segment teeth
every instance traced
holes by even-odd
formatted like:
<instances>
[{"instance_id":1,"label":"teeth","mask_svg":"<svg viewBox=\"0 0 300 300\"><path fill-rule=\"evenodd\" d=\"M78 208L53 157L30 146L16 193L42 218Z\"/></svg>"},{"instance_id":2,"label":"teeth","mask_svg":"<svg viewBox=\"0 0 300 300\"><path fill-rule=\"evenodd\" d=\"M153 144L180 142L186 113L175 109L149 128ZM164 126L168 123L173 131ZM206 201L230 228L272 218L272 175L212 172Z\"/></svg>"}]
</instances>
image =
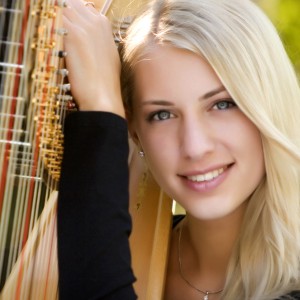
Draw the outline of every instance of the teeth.
<instances>
[{"instance_id":1,"label":"teeth","mask_svg":"<svg viewBox=\"0 0 300 300\"><path fill-rule=\"evenodd\" d=\"M224 168L220 168L220 169L209 172L204 174L189 176L187 176L187 179L192 180L190 181L200 182L212 180L212 179L217 177L224 172Z\"/></svg>"},{"instance_id":2,"label":"teeth","mask_svg":"<svg viewBox=\"0 0 300 300\"><path fill-rule=\"evenodd\" d=\"M208 173L204 175L204 177L206 181L210 180L214 178L213 173L213 172L209 173Z\"/></svg>"}]
</instances>

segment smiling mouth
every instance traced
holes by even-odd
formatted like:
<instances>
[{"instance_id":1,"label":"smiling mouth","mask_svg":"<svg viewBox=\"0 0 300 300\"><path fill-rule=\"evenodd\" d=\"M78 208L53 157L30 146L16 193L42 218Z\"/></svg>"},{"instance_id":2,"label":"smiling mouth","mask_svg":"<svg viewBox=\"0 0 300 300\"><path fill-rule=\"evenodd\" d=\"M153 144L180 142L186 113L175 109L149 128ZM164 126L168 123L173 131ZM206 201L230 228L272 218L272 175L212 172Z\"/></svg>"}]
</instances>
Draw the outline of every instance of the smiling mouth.
<instances>
[{"instance_id":1,"label":"smiling mouth","mask_svg":"<svg viewBox=\"0 0 300 300\"><path fill-rule=\"evenodd\" d=\"M218 177L219 176L227 169L232 165L230 165L228 166L211 171L203 174L188 176L186 176L187 179L194 182L200 182L209 181L213 179Z\"/></svg>"}]
</instances>

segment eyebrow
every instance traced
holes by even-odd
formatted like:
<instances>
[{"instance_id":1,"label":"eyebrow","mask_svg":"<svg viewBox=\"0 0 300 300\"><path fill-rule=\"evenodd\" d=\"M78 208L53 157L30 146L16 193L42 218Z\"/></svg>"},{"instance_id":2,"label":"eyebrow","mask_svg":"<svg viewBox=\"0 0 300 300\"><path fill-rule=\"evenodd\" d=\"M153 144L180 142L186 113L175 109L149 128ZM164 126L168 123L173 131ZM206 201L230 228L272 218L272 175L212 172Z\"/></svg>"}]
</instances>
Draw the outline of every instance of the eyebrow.
<instances>
[{"instance_id":1,"label":"eyebrow","mask_svg":"<svg viewBox=\"0 0 300 300\"><path fill-rule=\"evenodd\" d=\"M170 106L174 105L173 103L168 101L162 100L149 100L144 102L143 101L142 105L155 105Z\"/></svg>"},{"instance_id":2,"label":"eyebrow","mask_svg":"<svg viewBox=\"0 0 300 300\"><path fill-rule=\"evenodd\" d=\"M207 99L221 92L226 91L225 87L224 86L220 86L222 87L219 87L205 94L201 97L199 98L202 99Z\"/></svg>"},{"instance_id":3,"label":"eyebrow","mask_svg":"<svg viewBox=\"0 0 300 300\"><path fill-rule=\"evenodd\" d=\"M174 105L174 103L164 100L148 100L144 102L143 101L142 105L155 105L170 106ZM221 86L217 88L204 94L204 95L199 98L204 100L212 97L215 95L224 91L226 91L225 87L223 86Z\"/></svg>"}]
</instances>

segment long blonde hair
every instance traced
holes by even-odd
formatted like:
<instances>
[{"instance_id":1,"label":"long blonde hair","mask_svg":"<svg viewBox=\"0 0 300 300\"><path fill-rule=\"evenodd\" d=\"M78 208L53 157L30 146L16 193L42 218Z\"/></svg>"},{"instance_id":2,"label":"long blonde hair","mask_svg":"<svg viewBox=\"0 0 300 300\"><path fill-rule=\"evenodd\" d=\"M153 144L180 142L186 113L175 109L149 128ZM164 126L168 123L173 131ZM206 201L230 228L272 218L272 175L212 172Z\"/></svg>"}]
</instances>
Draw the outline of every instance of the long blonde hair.
<instances>
[{"instance_id":1,"label":"long blonde hair","mask_svg":"<svg viewBox=\"0 0 300 300\"><path fill-rule=\"evenodd\" d=\"M257 6L248 0L157 0L133 23L124 42L122 83L124 101L130 115L133 86L132 81L135 65L151 48L154 44L170 44L178 48L186 49L195 53L207 60L239 107L261 132L266 170L266 176L251 197L245 216L243 226L228 268L225 288L223 292L223 299L253 299L258 300L273 299L295 289L300 289L299 256L300 252L300 90L296 75L279 37L273 25Z\"/></svg>"}]
</instances>

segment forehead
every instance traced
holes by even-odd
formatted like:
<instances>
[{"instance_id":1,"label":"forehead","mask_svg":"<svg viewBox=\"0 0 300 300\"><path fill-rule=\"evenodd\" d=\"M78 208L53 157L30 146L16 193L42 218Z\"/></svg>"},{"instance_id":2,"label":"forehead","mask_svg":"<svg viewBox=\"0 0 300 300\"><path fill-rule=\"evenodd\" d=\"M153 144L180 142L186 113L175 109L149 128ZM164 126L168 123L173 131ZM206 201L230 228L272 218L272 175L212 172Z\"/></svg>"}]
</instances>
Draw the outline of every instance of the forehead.
<instances>
[{"instance_id":1,"label":"forehead","mask_svg":"<svg viewBox=\"0 0 300 300\"><path fill-rule=\"evenodd\" d=\"M176 48L169 45L155 45L147 53L135 66L134 75L135 94L138 98L163 96L174 97L188 93L195 93L199 98L199 94L204 94L213 89L217 88L222 85L221 81L211 67L201 56L191 52L191 51Z\"/></svg>"}]
</instances>

